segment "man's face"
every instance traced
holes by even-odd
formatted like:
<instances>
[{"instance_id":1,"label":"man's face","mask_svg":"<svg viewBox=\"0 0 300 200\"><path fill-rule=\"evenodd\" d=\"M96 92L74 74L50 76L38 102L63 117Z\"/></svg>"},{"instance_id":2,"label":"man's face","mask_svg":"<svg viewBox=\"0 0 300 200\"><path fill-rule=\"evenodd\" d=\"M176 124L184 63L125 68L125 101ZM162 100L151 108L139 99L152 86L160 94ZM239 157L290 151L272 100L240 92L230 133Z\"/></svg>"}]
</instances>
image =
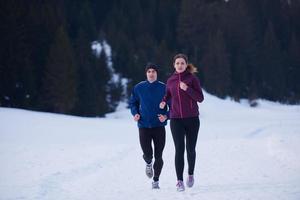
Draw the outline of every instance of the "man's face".
<instances>
[{"instance_id":1,"label":"man's face","mask_svg":"<svg viewBox=\"0 0 300 200\"><path fill-rule=\"evenodd\" d=\"M157 80L157 74L156 70L150 68L150 70L149 68L146 72L147 79L149 82L153 82Z\"/></svg>"}]
</instances>

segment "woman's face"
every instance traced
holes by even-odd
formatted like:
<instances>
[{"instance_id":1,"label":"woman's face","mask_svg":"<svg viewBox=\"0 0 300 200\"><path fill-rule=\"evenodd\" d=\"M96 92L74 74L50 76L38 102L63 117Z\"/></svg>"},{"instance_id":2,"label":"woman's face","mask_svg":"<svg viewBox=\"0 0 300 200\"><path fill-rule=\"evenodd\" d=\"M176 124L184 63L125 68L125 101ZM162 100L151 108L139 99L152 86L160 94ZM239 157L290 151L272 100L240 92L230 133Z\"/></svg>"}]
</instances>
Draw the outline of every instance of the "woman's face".
<instances>
[{"instance_id":1,"label":"woman's face","mask_svg":"<svg viewBox=\"0 0 300 200\"><path fill-rule=\"evenodd\" d=\"M185 71L187 67L187 65L186 61L182 58L177 58L174 63L174 67L177 73L181 73Z\"/></svg>"}]
</instances>

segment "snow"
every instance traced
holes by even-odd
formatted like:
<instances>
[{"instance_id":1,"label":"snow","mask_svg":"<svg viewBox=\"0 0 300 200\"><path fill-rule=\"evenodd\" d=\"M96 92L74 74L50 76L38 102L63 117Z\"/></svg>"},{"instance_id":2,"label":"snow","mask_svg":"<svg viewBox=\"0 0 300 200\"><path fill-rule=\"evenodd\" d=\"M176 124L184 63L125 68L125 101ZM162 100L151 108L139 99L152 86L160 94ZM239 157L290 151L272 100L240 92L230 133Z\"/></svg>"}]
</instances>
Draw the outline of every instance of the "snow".
<instances>
[{"instance_id":1,"label":"snow","mask_svg":"<svg viewBox=\"0 0 300 200\"><path fill-rule=\"evenodd\" d=\"M108 41L104 40L102 41L93 41L91 44L91 48L96 56L99 58L101 54L102 51L104 51L106 57L106 61L108 69L111 75L111 78L108 83L111 84L118 85L116 84L121 83L122 89L122 95L125 99L127 96L127 91L128 79L121 76L122 75L118 73L117 74L113 65L112 58L112 51L111 46L106 42ZM107 101L109 102L111 101L111 97L110 93L107 97ZM109 92L109 87L107 89Z\"/></svg>"},{"instance_id":2,"label":"snow","mask_svg":"<svg viewBox=\"0 0 300 200\"><path fill-rule=\"evenodd\" d=\"M151 181L144 173L145 166L139 144L137 127L124 103L120 104L116 112L107 114L105 118L86 118L0 107L0 200L15 200L19 199L28 200L79 200L83 199L88 200L100 199L107 200L141 200L169 199L234 200L248 199L259 200L300 200L300 106L289 106L262 100L258 100L258 107L252 108L245 103L237 103L228 99L222 100L205 93L205 101L200 105L201 123L197 146L197 159L195 173L196 182L193 188L188 188L182 193L177 192L175 187L176 181L174 162L174 147L169 127L167 126L167 140L163 156L164 160L164 166L160 179L161 190L151 190Z\"/></svg>"}]
</instances>

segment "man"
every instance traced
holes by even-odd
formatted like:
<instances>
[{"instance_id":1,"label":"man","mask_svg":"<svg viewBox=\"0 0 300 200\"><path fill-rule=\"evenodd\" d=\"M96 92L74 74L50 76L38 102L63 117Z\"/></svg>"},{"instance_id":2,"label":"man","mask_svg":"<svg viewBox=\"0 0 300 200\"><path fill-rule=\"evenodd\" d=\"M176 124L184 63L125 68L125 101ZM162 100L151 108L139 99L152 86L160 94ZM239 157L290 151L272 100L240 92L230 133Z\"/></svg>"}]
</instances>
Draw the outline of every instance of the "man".
<instances>
[{"instance_id":1,"label":"man","mask_svg":"<svg viewBox=\"0 0 300 200\"><path fill-rule=\"evenodd\" d=\"M158 67L154 64L148 64L145 69L147 80L141 82L134 86L130 99L129 103L133 119L137 122L139 130L139 137L140 143L143 153L143 158L146 163L146 174L149 178L153 177L152 188L155 189L159 189L159 177L163 166L163 162L162 155L165 144L165 127L167 123L167 110L158 108L160 103L165 94L165 84L157 80ZM153 151L152 144L152 140L154 145L154 159L153 170L152 167Z\"/></svg>"}]
</instances>

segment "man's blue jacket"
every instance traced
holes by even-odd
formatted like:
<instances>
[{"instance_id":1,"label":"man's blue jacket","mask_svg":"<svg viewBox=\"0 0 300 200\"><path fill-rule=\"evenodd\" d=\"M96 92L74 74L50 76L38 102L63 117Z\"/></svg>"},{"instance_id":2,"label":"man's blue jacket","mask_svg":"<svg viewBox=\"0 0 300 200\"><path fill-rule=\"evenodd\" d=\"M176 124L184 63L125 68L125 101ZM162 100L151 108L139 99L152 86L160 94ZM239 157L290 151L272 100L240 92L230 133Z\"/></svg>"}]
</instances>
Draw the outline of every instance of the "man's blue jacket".
<instances>
[{"instance_id":1,"label":"man's blue jacket","mask_svg":"<svg viewBox=\"0 0 300 200\"><path fill-rule=\"evenodd\" d=\"M129 102L129 104L131 111L132 115L139 114L141 119L138 122L138 128L151 128L163 126L167 125L167 120L163 123L158 120L158 114L167 115L167 105L164 110L159 108L159 105L163 98L165 94L166 87L164 83L157 80L151 83L148 81L143 81L134 86Z\"/></svg>"}]
</instances>

